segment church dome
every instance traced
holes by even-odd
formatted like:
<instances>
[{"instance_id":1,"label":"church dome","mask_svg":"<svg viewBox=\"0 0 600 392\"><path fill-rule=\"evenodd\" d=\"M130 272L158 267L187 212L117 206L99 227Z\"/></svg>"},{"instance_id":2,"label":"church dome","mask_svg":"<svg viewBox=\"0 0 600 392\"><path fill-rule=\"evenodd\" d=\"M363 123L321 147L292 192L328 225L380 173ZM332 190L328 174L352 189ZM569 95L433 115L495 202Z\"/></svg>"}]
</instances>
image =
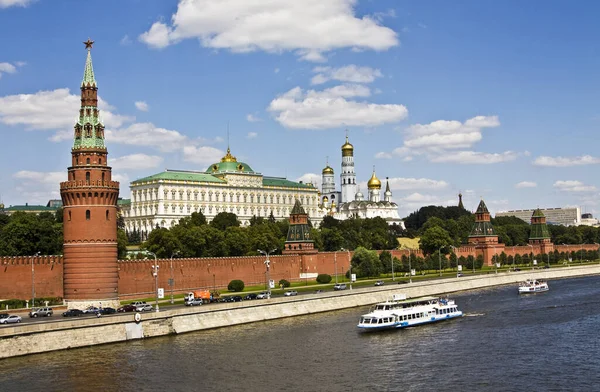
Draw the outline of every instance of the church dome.
<instances>
[{"instance_id":1,"label":"church dome","mask_svg":"<svg viewBox=\"0 0 600 392\"><path fill-rule=\"evenodd\" d=\"M229 147L228 147L226 155L222 157L220 162L210 165L206 171L206 173L210 174L228 172L235 172L254 173L250 166L245 163L237 161L236 157L231 154Z\"/></svg>"},{"instance_id":2,"label":"church dome","mask_svg":"<svg viewBox=\"0 0 600 392\"><path fill-rule=\"evenodd\" d=\"M364 196L360 191L360 189L355 195L355 199L356 201L360 201L364 200Z\"/></svg>"},{"instance_id":3,"label":"church dome","mask_svg":"<svg viewBox=\"0 0 600 392\"><path fill-rule=\"evenodd\" d=\"M324 169L323 168L322 174L329 174L333 175L334 173L333 167L332 169L328 164Z\"/></svg>"},{"instance_id":4,"label":"church dome","mask_svg":"<svg viewBox=\"0 0 600 392\"><path fill-rule=\"evenodd\" d=\"M342 156L353 156L353 145L349 143L348 138L346 135L346 140L344 144L341 148L342 152Z\"/></svg>"},{"instance_id":5,"label":"church dome","mask_svg":"<svg viewBox=\"0 0 600 392\"><path fill-rule=\"evenodd\" d=\"M371 189L381 189L381 182L377 177L374 171L372 175L372 176L368 182L368 188Z\"/></svg>"}]
</instances>

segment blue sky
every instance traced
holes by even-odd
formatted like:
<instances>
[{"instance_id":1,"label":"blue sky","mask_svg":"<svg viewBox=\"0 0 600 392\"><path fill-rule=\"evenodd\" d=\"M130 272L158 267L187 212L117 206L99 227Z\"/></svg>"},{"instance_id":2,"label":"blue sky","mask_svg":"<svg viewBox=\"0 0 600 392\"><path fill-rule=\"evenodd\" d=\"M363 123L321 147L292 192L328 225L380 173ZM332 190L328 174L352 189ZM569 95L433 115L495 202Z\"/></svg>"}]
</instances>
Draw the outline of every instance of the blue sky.
<instances>
[{"instance_id":1,"label":"blue sky","mask_svg":"<svg viewBox=\"0 0 600 392\"><path fill-rule=\"evenodd\" d=\"M225 154L229 123L231 152L261 174L318 182L328 157L339 185L342 146L347 128L355 151L356 171L363 193L374 166L379 178L388 177L402 217L424 205L454 205L461 190L466 208L475 209L481 196L492 212L513 209L580 206L583 212L599 212L600 183L596 174L600 158L597 150L600 91L600 26L596 20L600 4L592 1L491 1L305 0L301 2L254 0L127 0L99 2L32 0L0 0L0 129L5 141L0 160L0 197L5 204L42 204L59 197L58 182L66 180L86 51L82 42L89 37L95 42L92 52L113 175L121 184L121 197L129 197L128 182L166 169L202 170Z\"/></svg>"}]
</instances>

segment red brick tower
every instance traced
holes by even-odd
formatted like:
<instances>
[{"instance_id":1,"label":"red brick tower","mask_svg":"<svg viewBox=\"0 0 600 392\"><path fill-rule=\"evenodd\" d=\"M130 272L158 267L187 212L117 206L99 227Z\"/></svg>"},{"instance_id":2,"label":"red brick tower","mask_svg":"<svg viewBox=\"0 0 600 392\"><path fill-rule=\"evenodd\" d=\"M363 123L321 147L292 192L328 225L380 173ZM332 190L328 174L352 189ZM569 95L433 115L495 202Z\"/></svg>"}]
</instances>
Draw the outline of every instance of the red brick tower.
<instances>
[{"instance_id":1,"label":"red brick tower","mask_svg":"<svg viewBox=\"0 0 600 392\"><path fill-rule=\"evenodd\" d=\"M505 245L498 242L498 237L491 223L491 217L488 209L483 200L481 200L475 213L475 223L468 238L468 245L474 245L476 250L476 256L482 255L484 260L484 265L490 266L494 264L492 260L494 255L500 255L504 249Z\"/></svg>"},{"instance_id":2,"label":"red brick tower","mask_svg":"<svg viewBox=\"0 0 600 392\"><path fill-rule=\"evenodd\" d=\"M314 242L311 237L311 233L308 221L308 215L302 206L299 200L296 199L295 204L290 214L288 233L282 253L285 254L293 254L316 253L317 251L314 247Z\"/></svg>"},{"instance_id":3,"label":"red brick tower","mask_svg":"<svg viewBox=\"0 0 600 392\"><path fill-rule=\"evenodd\" d=\"M64 259L64 298L70 308L79 308L101 302L103 306L118 304L117 242L117 200L119 192L119 183L111 180L111 167L107 166L107 151L104 141L104 127L99 117L99 111L97 107L97 86L94 76L90 51L94 42L88 39L86 44L87 55L83 80L81 84L81 106L78 120L74 127L74 143L71 151L72 163L68 170L68 181L60 183L60 188L64 209L63 217L64 241L63 249Z\"/></svg>"}]
</instances>

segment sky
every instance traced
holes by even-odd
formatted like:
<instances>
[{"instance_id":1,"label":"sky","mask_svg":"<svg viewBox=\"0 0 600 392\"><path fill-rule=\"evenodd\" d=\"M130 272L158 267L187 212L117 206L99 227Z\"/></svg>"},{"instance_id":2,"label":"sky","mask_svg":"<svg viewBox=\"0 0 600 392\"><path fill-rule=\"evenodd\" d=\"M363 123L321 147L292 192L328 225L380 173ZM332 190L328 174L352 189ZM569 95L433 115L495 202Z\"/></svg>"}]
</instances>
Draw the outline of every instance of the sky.
<instances>
[{"instance_id":1,"label":"sky","mask_svg":"<svg viewBox=\"0 0 600 392\"><path fill-rule=\"evenodd\" d=\"M49 199L60 199L59 182L66 181L86 54L83 40L94 39L92 55L113 178L121 182L120 197L129 198L131 181L169 169L202 171L222 157L230 145L231 153L263 175L321 183L321 172L327 163L334 168L338 189L342 146L347 131L354 150L357 179L364 194L373 169L381 180L387 178L402 217L426 205L456 205L461 191L466 209L475 210L482 197L492 212L520 209L580 206L584 212L600 215L600 154L597 146L600 121L600 23L600 1L517 0L408 1L394 0L113 0L101 2L49 0L0 0L0 124L4 142L0 159L0 199L5 205L46 204Z\"/></svg>"}]
</instances>

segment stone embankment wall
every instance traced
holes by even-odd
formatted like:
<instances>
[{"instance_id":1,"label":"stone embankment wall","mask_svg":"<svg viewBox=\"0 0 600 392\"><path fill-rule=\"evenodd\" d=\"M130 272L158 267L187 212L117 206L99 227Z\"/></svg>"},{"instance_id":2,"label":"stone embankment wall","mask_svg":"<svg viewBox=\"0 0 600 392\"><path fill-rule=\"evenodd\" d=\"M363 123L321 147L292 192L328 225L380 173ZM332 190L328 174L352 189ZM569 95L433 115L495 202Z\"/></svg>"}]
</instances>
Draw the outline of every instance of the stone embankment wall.
<instances>
[{"instance_id":1,"label":"stone embankment wall","mask_svg":"<svg viewBox=\"0 0 600 392\"><path fill-rule=\"evenodd\" d=\"M265 256L201 258L178 258L157 260L159 267L158 285L168 294L172 288L168 285L170 277L174 280L173 292L179 294L195 289L225 288L232 279L240 279L247 285L266 284ZM30 299L32 294L31 262L34 262L36 297L63 297L63 267L62 256L48 256L28 257L0 257L0 299ZM343 251L297 255L271 256L270 278L277 282L282 279L290 281L314 280L315 274L345 274L348 270L353 252ZM154 296L155 282L152 273L153 260L120 260L118 270L118 290L120 299L140 298ZM504 252L508 255L518 254L539 253L539 246L504 247ZM578 252L580 249L598 251L598 245L555 245L555 249L560 252ZM404 256L423 256L419 250L390 250L392 256L400 259ZM476 246L464 246L456 249L457 256L476 255Z\"/></svg>"},{"instance_id":2,"label":"stone embankment wall","mask_svg":"<svg viewBox=\"0 0 600 392\"><path fill-rule=\"evenodd\" d=\"M403 285L392 285L356 289L343 292L332 292L302 295L291 298L276 298L236 303L215 304L192 309L181 308L153 313L143 314L140 322L136 323L132 313L108 317L31 323L26 325L0 327L0 358L4 358L64 349L125 341L208 329L336 310L369 305L386 300L393 294L403 293L410 297L444 294L498 285L513 284L529 278L552 279L600 274L600 265L594 265L484 275L471 277L452 278L419 282Z\"/></svg>"}]
</instances>

